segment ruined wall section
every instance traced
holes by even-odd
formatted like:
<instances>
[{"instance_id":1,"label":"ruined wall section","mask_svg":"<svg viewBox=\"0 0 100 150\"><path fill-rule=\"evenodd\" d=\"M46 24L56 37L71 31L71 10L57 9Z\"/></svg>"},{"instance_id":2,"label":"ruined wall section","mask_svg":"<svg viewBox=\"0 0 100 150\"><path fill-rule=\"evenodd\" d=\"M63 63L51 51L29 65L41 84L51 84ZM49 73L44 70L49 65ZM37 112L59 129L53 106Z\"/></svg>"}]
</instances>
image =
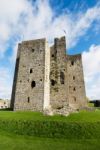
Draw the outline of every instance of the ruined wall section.
<instances>
[{"instance_id":1,"label":"ruined wall section","mask_svg":"<svg viewBox=\"0 0 100 150\"><path fill-rule=\"evenodd\" d=\"M51 80L50 89L50 103L52 108L58 110L59 112L59 110L64 108L65 106L66 108L67 102L67 92L66 88L67 84L66 75L67 71L66 60L66 46L65 37L63 37L59 39L57 37L55 40L54 46L51 47L51 52L50 63L51 61L50 68L51 66L50 71L50 82Z\"/></svg>"},{"instance_id":2,"label":"ruined wall section","mask_svg":"<svg viewBox=\"0 0 100 150\"><path fill-rule=\"evenodd\" d=\"M25 110L42 111L43 109L44 91L44 78L45 58L45 46L46 40L44 39L39 39L41 40L28 41L22 42L20 52L20 56L18 72L18 76L16 85L15 98L12 99L15 101L14 106L14 110Z\"/></svg>"},{"instance_id":3,"label":"ruined wall section","mask_svg":"<svg viewBox=\"0 0 100 150\"><path fill-rule=\"evenodd\" d=\"M76 108L85 107L86 105L86 101L85 86L84 82L83 69L81 55L79 54L80 55L69 56L67 55L66 63L68 72L68 93L69 105L75 109Z\"/></svg>"}]
</instances>

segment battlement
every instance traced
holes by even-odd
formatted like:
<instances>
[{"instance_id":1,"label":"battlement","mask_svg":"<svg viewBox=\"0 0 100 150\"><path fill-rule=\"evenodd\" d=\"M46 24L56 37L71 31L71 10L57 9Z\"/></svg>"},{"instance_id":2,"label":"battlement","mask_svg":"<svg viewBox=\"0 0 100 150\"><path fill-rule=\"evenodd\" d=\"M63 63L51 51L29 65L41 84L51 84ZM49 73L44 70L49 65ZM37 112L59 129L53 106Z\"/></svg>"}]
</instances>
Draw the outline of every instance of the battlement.
<instances>
[{"instance_id":1,"label":"battlement","mask_svg":"<svg viewBox=\"0 0 100 150\"><path fill-rule=\"evenodd\" d=\"M46 39L44 38L40 39L36 39L32 40L22 41L22 44L27 44L25 45L29 44L36 43L46 42Z\"/></svg>"}]
</instances>

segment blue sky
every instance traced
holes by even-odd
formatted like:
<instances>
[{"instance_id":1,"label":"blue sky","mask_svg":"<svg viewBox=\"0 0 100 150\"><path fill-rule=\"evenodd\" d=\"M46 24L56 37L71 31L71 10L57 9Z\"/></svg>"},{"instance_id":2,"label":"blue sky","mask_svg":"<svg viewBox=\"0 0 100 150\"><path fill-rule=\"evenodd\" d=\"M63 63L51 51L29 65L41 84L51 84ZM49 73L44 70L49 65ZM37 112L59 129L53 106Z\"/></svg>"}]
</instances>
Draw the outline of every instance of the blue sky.
<instances>
[{"instance_id":1,"label":"blue sky","mask_svg":"<svg viewBox=\"0 0 100 150\"><path fill-rule=\"evenodd\" d=\"M100 99L100 68L99 70L100 62L100 0L32 0L0 0L0 98L6 98L10 99L12 87L15 63L18 43L24 40L28 40L33 39L46 37L50 44L50 46L53 42L54 37L59 37L65 35L66 37L66 45L68 54L72 54L82 53L82 57L84 70L84 74L86 90L87 97L91 99ZM66 31L66 35L65 32L63 32Z\"/></svg>"}]
</instances>

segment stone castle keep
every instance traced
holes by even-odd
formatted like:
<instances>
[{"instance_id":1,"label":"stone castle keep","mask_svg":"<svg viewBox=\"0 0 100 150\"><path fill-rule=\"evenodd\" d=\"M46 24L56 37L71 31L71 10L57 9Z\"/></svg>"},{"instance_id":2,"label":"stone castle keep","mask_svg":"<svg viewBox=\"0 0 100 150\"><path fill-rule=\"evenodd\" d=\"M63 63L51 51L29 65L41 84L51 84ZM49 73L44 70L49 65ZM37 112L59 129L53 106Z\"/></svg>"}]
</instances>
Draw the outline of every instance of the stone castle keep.
<instances>
[{"instance_id":1,"label":"stone castle keep","mask_svg":"<svg viewBox=\"0 0 100 150\"><path fill-rule=\"evenodd\" d=\"M11 102L11 108L14 110L24 110L41 111L41 112L45 111L49 112L65 114L72 109L78 109L86 106L87 102L86 101L85 89L82 63L81 54L75 55L67 55L66 52L66 42L65 37L60 37L62 38L55 38L54 43L55 44L51 47L48 46L48 42L44 39L40 39L28 41L24 41L18 45L18 50L16 62L14 79L13 84Z\"/></svg>"}]
</instances>

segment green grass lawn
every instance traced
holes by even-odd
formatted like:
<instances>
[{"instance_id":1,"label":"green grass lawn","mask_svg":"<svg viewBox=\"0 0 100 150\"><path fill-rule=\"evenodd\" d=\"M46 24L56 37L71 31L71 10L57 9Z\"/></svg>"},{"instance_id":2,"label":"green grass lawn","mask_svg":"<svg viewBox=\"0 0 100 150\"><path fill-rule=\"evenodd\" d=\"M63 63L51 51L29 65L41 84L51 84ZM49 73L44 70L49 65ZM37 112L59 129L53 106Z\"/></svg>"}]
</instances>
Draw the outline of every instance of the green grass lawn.
<instances>
[{"instance_id":1,"label":"green grass lawn","mask_svg":"<svg viewBox=\"0 0 100 150\"><path fill-rule=\"evenodd\" d=\"M40 113L36 112L20 112L4 111L0 111L0 150L57 150L99 150L100 148L100 110L98 110L91 112L83 111L79 113L75 113L71 114L67 117L61 116L55 115L57 116L44 116ZM64 137L60 137L62 133L66 135ZM51 131L52 135L49 135ZM43 130L43 132L40 131ZM34 124L35 121L35 126Z\"/></svg>"},{"instance_id":2,"label":"green grass lawn","mask_svg":"<svg viewBox=\"0 0 100 150\"><path fill-rule=\"evenodd\" d=\"M4 119L8 120L6 119L13 120L11 119L20 120L18 119L25 120L31 120L35 121L39 120L46 121L44 120L53 121L58 121L71 122L75 121L80 122L91 122L100 121L100 110L96 110L94 111L90 111L92 112L86 111L82 111L78 113L73 113L68 116L67 117L58 115L52 116L45 116L41 114L43 113L35 112L22 112L6 111L0 111L0 119Z\"/></svg>"},{"instance_id":3,"label":"green grass lawn","mask_svg":"<svg viewBox=\"0 0 100 150\"><path fill-rule=\"evenodd\" d=\"M100 148L100 139L83 139L85 140L80 139L78 140L74 139L68 140L70 139L65 139L49 138L44 138L29 136L16 135L11 133L8 133L3 131L1 132L0 133L0 150L57 150L55 149L60 150L99 150Z\"/></svg>"}]
</instances>

